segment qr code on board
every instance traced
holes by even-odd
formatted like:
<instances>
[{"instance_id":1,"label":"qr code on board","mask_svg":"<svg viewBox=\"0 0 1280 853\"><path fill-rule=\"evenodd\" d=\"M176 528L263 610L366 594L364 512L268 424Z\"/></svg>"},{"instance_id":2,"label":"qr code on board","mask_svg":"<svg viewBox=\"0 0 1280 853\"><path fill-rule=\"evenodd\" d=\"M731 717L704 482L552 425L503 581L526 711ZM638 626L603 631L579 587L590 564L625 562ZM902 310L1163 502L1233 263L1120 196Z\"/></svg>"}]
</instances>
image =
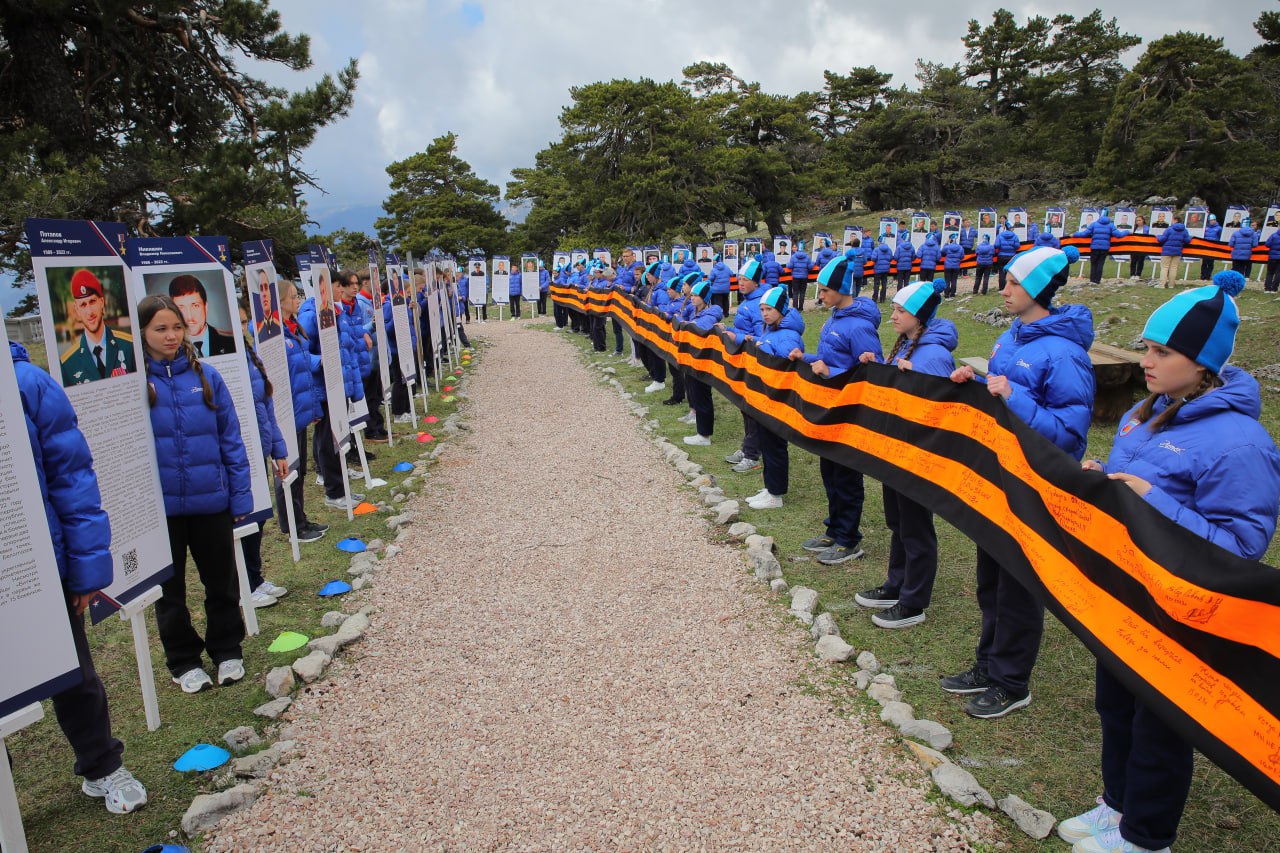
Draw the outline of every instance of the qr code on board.
<instances>
[{"instance_id":1,"label":"qr code on board","mask_svg":"<svg viewBox=\"0 0 1280 853\"><path fill-rule=\"evenodd\" d=\"M123 573L127 577L137 572L139 568L136 548L127 552L123 553L121 558Z\"/></svg>"}]
</instances>

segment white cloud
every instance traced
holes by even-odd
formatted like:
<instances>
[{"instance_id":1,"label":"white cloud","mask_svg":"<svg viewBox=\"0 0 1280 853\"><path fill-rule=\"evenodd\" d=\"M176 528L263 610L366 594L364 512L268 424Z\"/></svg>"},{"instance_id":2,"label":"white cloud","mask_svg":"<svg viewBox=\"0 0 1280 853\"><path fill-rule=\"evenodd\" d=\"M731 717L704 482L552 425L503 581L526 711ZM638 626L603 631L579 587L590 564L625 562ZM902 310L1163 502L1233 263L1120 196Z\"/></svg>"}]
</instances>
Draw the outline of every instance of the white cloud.
<instances>
[{"instance_id":1,"label":"white cloud","mask_svg":"<svg viewBox=\"0 0 1280 853\"><path fill-rule=\"evenodd\" d=\"M311 34L316 69L301 75L272 70L268 79L294 89L340 67L352 56L360 57L362 75L350 117L322 130L304 159L329 196L312 195L312 211L322 214L327 205L378 204L387 196L385 165L424 149L431 139L453 130L459 137L459 153L484 178L504 187L512 168L532 165L535 153L559 136L558 113L570 102L569 87L618 78L679 79L683 66L706 59L725 62L746 79L758 80L769 91L792 93L821 87L823 71L870 65L893 74L893 85L913 85L917 57L951 64L963 60L963 38L969 17L987 22L997 5L919 0L903 13L886 15L872 5L853 6L836 0L789 4L760 0L691 3L686 0L545 0L539 4L506 0L363 0L274 0L286 30ZM1223 13L1200 0L1135 0L1124 7L1103 9L1126 30L1149 40L1181 29L1225 37L1228 48L1244 53L1257 41L1251 25L1262 6ZM1021 21L1031 14L1086 14L1101 3L1004 2ZM1131 63L1143 48L1126 57Z\"/></svg>"}]
</instances>

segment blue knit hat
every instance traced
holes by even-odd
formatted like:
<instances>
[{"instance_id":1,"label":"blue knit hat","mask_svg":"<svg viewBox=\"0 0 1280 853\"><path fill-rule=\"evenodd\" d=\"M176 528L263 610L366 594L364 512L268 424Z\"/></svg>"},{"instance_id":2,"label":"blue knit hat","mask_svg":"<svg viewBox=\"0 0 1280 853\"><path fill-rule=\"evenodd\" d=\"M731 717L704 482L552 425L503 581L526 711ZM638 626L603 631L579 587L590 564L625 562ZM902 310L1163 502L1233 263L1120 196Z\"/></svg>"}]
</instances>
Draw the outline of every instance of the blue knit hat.
<instances>
[{"instance_id":1,"label":"blue knit hat","mask_svg":"<svg viewBox=\"0 0 1280 853\"><path fill-rule=\"evenodd\" d=\"M1239 313L1233 297L1245 289L1246 281L1243 275L1233 270L1226 270L1213 275L1212 284L1179 293L1152 313L1142 333L1144 338L1185 355L1214 374L1219 374L1232 353L1239 322Z\"/></svg>"},{"instance_id":2,"label":"blue knit hat","mask_svg":"<svg viewBox=\"0 0 1280 853\"><path fill-rule=\"evenodd\" d=\"M644 270L644 275L652 275L657 278L662 264L656 261L646 266Z\"/></svg>"},{"instance_id":3,"label":"blue knit hat","mask_svg":"<svg viewBox=\"0 0 1280 853\"><path fill-rule=\"evenodd\" d=\"M765 292L761 299L761 305L770 307L776 310L781 314L785 315L789 309L789 304L788 293L786 289L781 287L774 287Z\"/></svg>"},{"instance_id":4,"label":"blue knit hat","mask_svg":"<svg viewBox=\"0 0 1280 853\"><path fill-rule=\"evenodd\" d=\"M911 284L896 293L892 302L917 318L922 325L927 325L933 317L947 287L946 281L940 279L932 282L919 281Z\"/></svg>"},{"instance_id":5,"label":"blue knit hat","mask_svg":"<svg viewBox=\"0 0 1280 853\"><path fill-rule=\"evenodd\" d=\"M710 292L710 285L705 281L698 281L692 286L691 295L696 296L706 301Z\"/></svg>"},{"instance_id":6,"label":"blue knit hat","mask_svg":"<svg viewBox=\"0 0 1280 853\"><path fill-rule=\"evenodd\" d=\"M1038 246L1015 254L1006 265L1006 271L1038 303L1047 309L1057 289L1068 279L1070 265L1079 259L1079 251L1072 245L1059 250L1046 246Z\"/></svg>"},{"instance_id":7,"label":"blue knit hat","mask_svg":"<svg viewBox=\"0 0 1280 853\"><path fill-rule=\"evenodd\" d=\"M761 263L757 258L753 257L744 264L740 269L737 274L740 281L745 279L749 279L759 284L762 280L764 271Z\"/></svg>"},{"instance_id":8,"label":"blue knit hat","mask_svg":"<svg viewBox=\"0 0 1280 853\"><path fill-rule=\"evenodd\" d=\"M842 294L848 294L852 292L852 278L848 258L844 255L837 255L828 262L819 273L817 279L819 287L835 290Z\"/></svg>"}]
</instances>

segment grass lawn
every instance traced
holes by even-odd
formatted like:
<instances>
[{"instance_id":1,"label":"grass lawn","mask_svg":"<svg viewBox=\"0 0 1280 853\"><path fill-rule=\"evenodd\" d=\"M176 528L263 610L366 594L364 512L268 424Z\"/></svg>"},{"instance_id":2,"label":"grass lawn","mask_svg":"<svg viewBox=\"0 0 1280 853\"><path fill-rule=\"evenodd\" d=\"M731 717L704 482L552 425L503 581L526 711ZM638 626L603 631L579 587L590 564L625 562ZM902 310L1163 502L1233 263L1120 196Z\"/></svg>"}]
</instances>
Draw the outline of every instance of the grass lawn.
<instances>
[{"instance_id":1,"label":"grass lawn","mask_svg":"<svg viewBox=\"0 0 1280 853\"><path fill-rule=\"evenodd\" d=\"M262 686L263 675L273 667L288 664L309 651L305 648L288 654L269 653L266 648L280 632L292 629L313 638L332 632L320 626L321 615L330 610L354 611L360 604L359 592L336 599L319 598L316 593L327 580L348 577L349 556L334 546L345 537L393 541L395 534L384 525L389 513L358 515L348 523L345 513L324 507L323 491L308 472L305 503L310 519L331 527L320 541L301 545L303 561L293 563L287 540L271 521L261 543L265 576L291 591L274 607L257 610L261 633L244 641L245 680L233 686L187 696L170 681L157 635L153 609L147 615L162 723L155 733L146 730L129 625L115 617L88 629L95 663L107 690L115 735L125 743L124 763L148 787L149 805L133 815L107 815L100 801L84 797L72 772L74 756L53 717L51 703L44 702L45 719L8 739L27 837L32 851L139 851L157 842L187 843L170 837L194 796L214 790L213 773L180 774L171 768L177 757L196 742L221 745L224 732L246 724L263 733L269 722L252 714L252 709L271 699ZM396 445L367 443L367 449L378 457L370 463L371 473L390 484L368 492L361 481L352 481L352 491L366 491L369 499L390 501L396 491L430 490L430 475L407 490L397 487L409 474L391 471L399 461L415 461L438 442L418 443L405 425L396 426ZM188 598L197 630L202 629L199 585L192 568ZM431 387L429 413L442 420L457 410L457 402L443 402ZM438 424L419 427L442 440ZM43 366L43 353L36 347L32 361Z\"/></svg>"},{"instance_id":2,"label":"grass lawn","mask_svg":"<svg viewBox=\"0 0 1280 853\"><path fill-rule=\"evenodd\" d=\"M1092 703L1094 658L1053 616L1048 617L1044 642L1032 685L1034 701L1029 709L992 722L973 719L962 712L963 700L938 689L938 676L970 667L980 619L974 595L974 544L949 525L938 519L939 571L927 622L907 630L889 631L876 628L853 595L884 580L890 536L883 523L881 488L869 479L862 523L867 558L833 567L821 566L799 547L801 540L820 533L826 505L815 456L792 447L790 488L784 509L758 512L743 505L741 517L775 539L788 584L811 586L820 592L820 608L835 615L845 639L859 649L872 649L896 680L919 717L938 720L955 733L951 757L972 772L997 799L1011 792L1062 819L1090 808L1101 789L1099 763L1100 733ZM1249 792L1198 754L1195 777L1177 848L1182 850L1247 851L1280 850L1280 819ZM714 445L688 448L679 441L693 429L676 421L688 408L658 404L670 392L640 393L648 378L621 359L609 359L621 381L661 424L660 430L715 476L729 498L745 498L761 488L760 472L734 474L722 458L738 448L743 434L740 413L717 394ZM1124 347L1139 335L1149 313L1174 293L1125 279L1096 286L1076 279L1060 292L1057 301L1089 304L1094 313L1100 341ZM1237 300L1244 319L1232 362L1252 371L1279 362L1280 298L1253 284ZM957 356L986 356L1002 329L973 320L973 314L1002 305L997 294L964 298L973 280L961 278L960 297L943 304L938 315L955 320L961 336ZM1280 423L1280 380L1263 379L1264 423L1274 436ZM1043 842L1031 841L1002 816L1011 850L1065 850L1055 835ZM1117 424L1098 423L1090 431L1088 457L1107 458ZM808 302L806 348L813 352L825 314ZM894 341L887 302L880 335L887 351ZM1276 565L1280 546L1273 545L1265 561ZM586 351L591 350L585 338L564 333ZM856 697L851 703L875 710L870 700Z\"/></svg>"}]
</instances>

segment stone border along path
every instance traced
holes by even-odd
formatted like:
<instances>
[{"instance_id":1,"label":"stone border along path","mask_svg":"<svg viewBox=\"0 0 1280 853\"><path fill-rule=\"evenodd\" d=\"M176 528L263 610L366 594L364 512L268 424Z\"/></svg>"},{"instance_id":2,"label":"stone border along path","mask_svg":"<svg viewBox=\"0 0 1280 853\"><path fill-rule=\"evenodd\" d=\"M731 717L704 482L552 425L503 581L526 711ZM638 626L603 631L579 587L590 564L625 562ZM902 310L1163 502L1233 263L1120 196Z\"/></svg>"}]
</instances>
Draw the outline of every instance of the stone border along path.
<instances>
[{"instance_id":1,"label":"stone border along path","mask_svg":"<svg viewBox=\"0 0 1280 853\"><path fill-rule=\"evenodd\" d=\"M443 447L396 540L401 552L363 593L369 605L355 616L362 639L283 710L288 723L260 779L223 792L231 802L206 839L206 850L546 849L969 850L998 833L987 815L943 808L927 798L932 787L884 728L862 715L846 718L808 684L822 687L823 670L744 571L741 553L709 541L700 505L656 455L604 379L593 383L574 346L521 322L471 327L488 345L482 364L466 381L464 437ZM714 490L710 476L685 468L694 482ZM760 536L752 553L765 553L770 543Z\"/></svg>"}]
</instances>

